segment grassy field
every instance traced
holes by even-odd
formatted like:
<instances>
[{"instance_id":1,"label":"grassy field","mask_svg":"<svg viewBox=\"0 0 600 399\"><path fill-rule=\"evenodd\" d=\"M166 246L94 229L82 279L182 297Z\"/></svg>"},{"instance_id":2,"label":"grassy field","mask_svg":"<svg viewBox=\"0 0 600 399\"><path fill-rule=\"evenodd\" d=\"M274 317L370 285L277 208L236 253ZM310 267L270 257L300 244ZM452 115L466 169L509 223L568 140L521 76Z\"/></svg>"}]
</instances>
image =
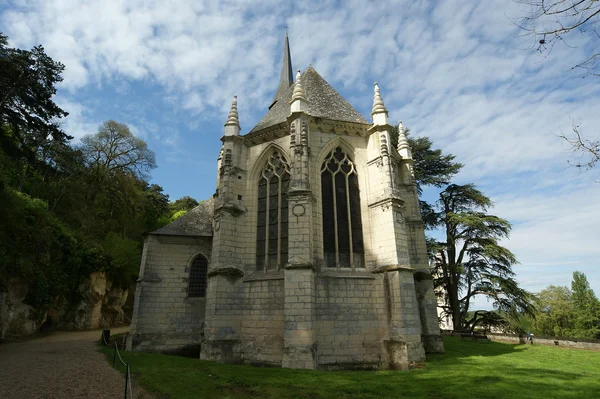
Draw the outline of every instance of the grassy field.
<instances>
[{"instance_id":1,"label":"grassy field","mask_svg":"<svg viewBox=\"0 0 600 399\"><path fill-rule=\"evenodd\" d=\"M311 398L520 398L600 398L600 352L534 345L534 346L499 343L473 342L455 337L445 337L446 354L429 356L425 368L405 371L358 372L354 371L334 372L308 371L221 364L194 359L156 354L123 352L123 358L130 363L134 379L148 391L157 393L160 398ZM104 348L108 359L112 359L111 350Z\"/></svg>"}]
</instances>

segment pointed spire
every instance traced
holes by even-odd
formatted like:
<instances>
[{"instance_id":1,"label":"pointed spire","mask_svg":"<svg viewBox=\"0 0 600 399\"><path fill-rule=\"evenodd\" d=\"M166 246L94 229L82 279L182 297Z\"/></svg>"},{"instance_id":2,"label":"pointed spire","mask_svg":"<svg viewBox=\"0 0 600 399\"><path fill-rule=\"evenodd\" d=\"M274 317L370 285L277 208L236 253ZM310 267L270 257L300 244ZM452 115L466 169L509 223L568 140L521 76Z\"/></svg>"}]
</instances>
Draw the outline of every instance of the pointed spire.
<instances>
[{"instance_id":1,"label":"pointed spire","mask_svg":"<svg viewBox=\"0 0 600 399\"><path fill-rule=\"evenodd\" d=\"M372 115L377 113L386 112L387 112L381 96L379 87L377 82L375 82L374 85L374 98L372 111Z\"/></svg>"},{"instance_id":2,"label":"pointed spire","mask_svg":"<svg viewBox=\"0 0 600 399\"><path fill-rule=\"evenodd\" d=\"M234 96L231 107L228 117L227 121L225 124L225 136L235 135L239 135L240 130L240 126L238 117L237 100L237 96Z\"/></svg>"},{"instance_id":3,"label":"pointed spire","mask_svg":"<svg viewBox=\"0 0 600 399\"><path fill-rule=\"evenodd\" d=\"M291 105L290 110L291 113L298 112L303 112L307 111L308 107L308 101L301 83L301 73L298 68L296 78L296 83L295 83L291 101L290 102Z\"/></svg>"},{"instance_id":4,"label":"pointed spire","mask_svg":"<svg viewBox=\"0 0 600 399\"><path fill-rule=\"evenodd\" d=\"M283 58L279 84L274 98L273 103L275 103L278 99L284 95L287 90L293 83L293 74L291 56L288 34L286 29L286 34L285 38Z\"/></svg>"},{"instance_id":5,"label":"pointed spire","mask_svg":"<svg viewBox=\"0 0 600 399\"><path fill-rule=\"evenodd\" d=\"M292 99L290 103L294 102L296 100L302 100L307 101L304 90L301 83L301 74L299 68L297 71L296 78L296 82L294 86L294 90L293 92Z\"/></svg>"},{"instance_id":6,"label":"pointed spire","mask_svg":"<svg viewBox=\"0 0 600 399\"><path fill-rule=\"evenodd\" d=\"M387 120L388 112L384 104L381 96L379 87L377 81L374 84L374 95L373 106L371 114L372 114L373 122L376 125L387 125L388 121Z\"/></svg>"},{"instance_id":7,"label":"pointed spire","mask_svg":"<svg viewBox=\"0 0 600 399\"><path fill-rule=\"evenodd\" d=\"M398 121L398 142L397 149L399 154L405 159L412 159L412 154L411 149L405 134L405 130L403 126L402 121Z\"/></svg>"}]
</instances>

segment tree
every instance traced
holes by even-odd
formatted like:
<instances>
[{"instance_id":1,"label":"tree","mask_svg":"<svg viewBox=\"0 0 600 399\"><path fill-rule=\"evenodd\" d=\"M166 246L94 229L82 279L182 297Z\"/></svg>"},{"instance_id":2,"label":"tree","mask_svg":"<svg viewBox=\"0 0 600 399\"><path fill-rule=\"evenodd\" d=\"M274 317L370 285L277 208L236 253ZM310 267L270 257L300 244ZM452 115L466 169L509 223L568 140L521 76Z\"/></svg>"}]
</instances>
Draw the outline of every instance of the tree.
<instances>
[{"instance_id":1,"label":"tree","mask_svg":"<svg viewBox=\"0 0 600 399\"><path fill-rule=\"evenodd\" d=\"M184 196L169 204L170 209L173 214L180 211L188 211L190 210L199 204L197 200L189 196Z\"/></svg>"},{"instance_id":2,"label":"tree","mask_svg":"<svg viewBox=\"0 0 600 399\"><path fill-rule=\"evenodd\" d=\"M572 297L574 309L574 336L580 338L596 338L600 337L600 303L594 292L591 288L585 274L577 271L573 272L573 278L571 286Z\"/></svg>"},{"instance_id":3,"label":"tree","mask_svg":"<svg viewBox=\"0 0 600 399\"><path fill-rule=\"evenodd\" d=\"M44 147L50 143L66 143L71 137L65 134L58 125L58 119L65 117L69 114L60 108L52 99L56 91L55 85L63 80L61 75L65 66L46 55L42 46L37 46L30 50L22 50L8 47L8 38L0 33L0 91L0 146L8 156L17 159L25 159L29 164L37 162L39 149Z\"/></svg>"},{"instance_id":4,"label":"tree","mask_svg":"<svg viewBox=\"0 0 600 399\"><path fill-rule=\"evenodd\" d=\"M567 43L569 38L577 34L587 36L593 41L600 39L600 33L597 29L600 18L600 3L596 0L516 0L517 3L524 4L529 12L526 16L519 18L519 25L533 40L535 48L541 53L551 51L557 43ZM588 74L600 76L596 63L600 56L597 46L583 47L586 52L585 59L577 64L572 68L584 68Z\"/></svg>"},{"instance_id":5,"label":"tree","mask_svg":"<svg viewBox=\"0 0 600 399\"><path fill-rule=\"evenodd\" d=\"M587 139L581 134L579 125L574 125L573 128L574 135L572 136L561 135L559 136L567 142L575 154L580 154L580 158L576 162L568 161L572 166L589 170L595 167L600 160L600 139Z\"/></svg>"},{"instance_id":6,"label":"tree","mask_svg":"<svg viewBox=\"0 0 600 399\"><path fill-rule=\"evenodd\" d=\"M518 3L525 4L529 14L520 18L518 24L533 40L533 47L541 53L550 52L557 43L566 43L570 48L575 40L569 40L576 35L584 35L591 44L581 46L584 52L584 59L579 61L572 69L585 69L586 75L600 76L600 33L598 29L600 18L600 2L596 0L514 0ZM582 155L582 160L570 163L575 166L590 169L596 165L600 158L600 140L583 138L579 125L574 125L573 130L575 134L571 136L559 135L570 145L574 152Z\"/></svg>"},{"instance_id":7,"label":"tree","mask_svg":"<svg viewBox=\"0 0 600 399\"><path fill-rule=\"evenodd\" d=\"M451 154L442 154L441 149L432 149L433 144L428 137L419 137L413 138L410 134L410 129L405 127L404 131L411 149L414 161L413 171L419 192L420 193L423 186L433 186L439 188L449 184L452 177L456 175L464 165L455 161L455 156ZM399 124L393 127L390 139L393 147L396 148L398 144L399 130Z\"/></svg>"},{"instance_id":8,"label":"tree","mask_svg":"<svg viewBox=\"0 0 600 399\"><path fill-rule=\"evenodd\" d=\"M81 147L88 167L93 170L97 180L106 175L111 175L117 172L128 174L140 179L148 177L148 172L156 167L155 156L144 141L134 136L126 124L110 120L103 123L96 134L83 137Z\"/></svg>"},{"instance_id":9,"label":"tree","mask_svg":"<svg viewBox=\"0 0 600 399\"><path fill-rule=\"evenodd\" d=\"M574 323L574 307L571 292L567 287L551 285L537 294L537 311L533 327L538 334L550 336L567 337L572 335Z\"/></svg>"},{"instance_id":10,"label":"tree","mask_svg":"<svg viewBox=\"0 0 600 399\"><path fill-rule=\"evenodd\" d=\"M433 272L436 277L434 284L441 289L445 303L442 307L447 314L451 315L455 329L471 329L478 323L491 320L483 311L477 311L469 318L470 304L476 295L482 295L492 300L495 309L512 314L520 313L533 314L532 295L519 287L514 277L513 266L518 263L513 253L499 244L499 239L508 238L511 227L510 222L485 212L492 206L491 200L471 184L463 185L452 184L440 193L439 199L426 218L431 221L431 225L442 229L445 234L445 241L431 243L430 251L433 255Z\"/></svg>"}]
</instances>

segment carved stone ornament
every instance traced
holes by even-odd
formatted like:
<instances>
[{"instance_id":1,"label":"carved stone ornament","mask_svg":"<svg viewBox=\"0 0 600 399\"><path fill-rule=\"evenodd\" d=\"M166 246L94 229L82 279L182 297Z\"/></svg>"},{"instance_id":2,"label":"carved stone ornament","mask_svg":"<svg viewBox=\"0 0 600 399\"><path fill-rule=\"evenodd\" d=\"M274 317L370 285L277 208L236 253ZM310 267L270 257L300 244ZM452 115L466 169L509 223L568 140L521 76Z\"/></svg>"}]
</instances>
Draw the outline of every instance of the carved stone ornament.
<instances>
[{"instance_id":1,"label":"carved stone ornament","mask_svg":"<svg viewBox=\"0 0 600 399\"><path fill-rule=\"evenodd\" d=\"M305 210L304 206L300 204L296 204L292 209L292 213L296 216L299 217L304 215L305 214Z\"/></svg>"},{"instance_id":2,"label":"carved stone ornament","mask_svg":"<svg viewBox=\"0 0 600 399\"><path fill-rule=\"evenodd\" d=\"M398 223L403 223L404 221L402 213L398 210L395 210L395 221Z\"/></svg>"},{"instance_id":3,"label":"carved stone ornament","mask_svg":"<svg viewBox=\"0 0 600 399\"><path fill-rule=\"evenodd\" d=\"M215 228L214 226L215 231L219 231L220 229L220 220L217 220L215 223Z\"/></svg>"}]
</instances>

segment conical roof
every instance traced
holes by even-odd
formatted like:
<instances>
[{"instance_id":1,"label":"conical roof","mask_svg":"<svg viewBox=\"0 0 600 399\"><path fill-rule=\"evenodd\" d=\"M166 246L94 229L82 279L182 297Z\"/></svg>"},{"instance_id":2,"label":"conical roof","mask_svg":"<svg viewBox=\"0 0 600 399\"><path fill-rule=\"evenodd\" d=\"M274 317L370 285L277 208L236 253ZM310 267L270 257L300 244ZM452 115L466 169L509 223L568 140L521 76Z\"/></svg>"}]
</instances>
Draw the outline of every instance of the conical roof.
<instances>
[{"instance_id":1,"label":"conical roof","mask_svg":"<svg viewBox=\"0 0 600 399\"><path fill-rule=\"evenodd\" d=\"M311 65L301 74L302 85L308 101L308 112L311 116L334 120L368 124L370 123L328 83L321 76ZM290 112L290 103L295 86L291 85L285 92L282 97L271 107L267 113L250 132L251 133L285 122Z\"/></svg>"},{"instance_id":2,"label":"conical roof","mask_svg":"<svg viewBox=\"0 0 600 399\"><path fill-rule=\"evenodd\" d=\"M169 224L150 233L154 235L196 236L213 236L212 226L214 209L214 199L211 198L202 202L182 216Z\"/></svg>"}]
</instances>

